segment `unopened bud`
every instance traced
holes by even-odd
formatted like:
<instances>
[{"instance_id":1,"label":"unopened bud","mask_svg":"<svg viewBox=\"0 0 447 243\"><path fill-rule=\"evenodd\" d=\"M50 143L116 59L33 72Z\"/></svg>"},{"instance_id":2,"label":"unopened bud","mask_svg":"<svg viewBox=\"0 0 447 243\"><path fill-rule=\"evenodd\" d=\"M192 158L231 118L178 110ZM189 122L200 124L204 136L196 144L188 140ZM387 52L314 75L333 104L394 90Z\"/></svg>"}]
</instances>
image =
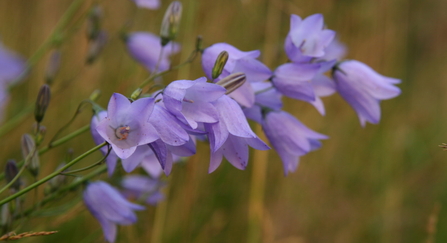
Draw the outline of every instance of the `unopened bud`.
<instances>
[{"instance_id":1,"label":"unopened bud","mask_svg":"<svg viewBox=\"0 0 447 243\"><path fill-rule=\"evenodd\" d=\"M38 154L36 150L36 147L35 142L31 135L27 134L22 135L21 143L22 155L23 155L25 162L25 164L29 166L28 167L30 171L34 176L38 176L40 164Z\"/></svg>"},{"instance_id":2,"label":"unopened bud","mask_svg":"<svg viewBox=\"0 0 447 243\"><path fill-rule=\"evenodd\" d=\"M56 75L59 70L60 67L61 53L59 50L55 50L51 53L50 58L47 64L45 75L45 80L47 84L51 85L53 82Z\"/></svg>"},{"instance_id":3,"label":"unopened bud","mask_svg":"<svg viewBox=\"0 0 447 243\"><path fill-rule=\"evenodd\" d=\"M101 91L97 89L98 90L94 90L92 94L90 95L89 99L92 101L96 101L99 97L101 95Z\"/></svg>"},{"instance_id":4,"label":"unopened bud","mask_svg":"<svg viewBox=\"0 0 447 243\"><path fill-rule=\"evenodd\" d=\"M90 40L95 40L98 36L100 32L101 19L103 15L102 9L99 5L95 5L90 9L87 20L87 38Z\"/></svg>"},{"instance_id":5,"label":"unopened bud","mask_svg":"<svg viewBox=\"0 0 447 243\"><path fill-rule=\"evenodd\" d=\"M7 182L8 183L12 181L16 176L18 173L18 169L15 160L8 160L6 164L5 171L5 178ZM16 180L10 187L17 191L20 189L20 184L21 186L20 180Z\"/></svg>"},{"instance_id":6,"label":"unopened bud","mask_svg":"<svg viewBox=\"0 0 447 243\"><path fill-rule=\"evenodd\" d=\"M165 13L161 27L160 35L161 39L161 45L164 46L170 42L168 41L174 40L178 32L181 17L182 13L182 6L181 2L177 1L173 1L169 6Z\"/></svg>"},{"instance_id":7,"label":"unopened bud","mask_svg":"<svg viewBox=\"0 0 447 243\"><path fill-rule=\"evenodd\" d=\"M229 94L244 84L246 80L246 76L244 73L240 72L236 73L234 73L220 80L215 84L217 84L223 87L227 90L225 94Z\"/></svg>"},{"instance_id":8,"label":"unopened bud","mask_svg":"<svg viewBox=\"0 0 447 243\"><path fill-rule=\"evenodd\" d=\"M218 56L213 67L212 72L212 79L217 79L215 78L219 77L223 70L225 65L226 65L229 55L228 52L224 51L222 51Z\"/></svg>"},{"instance_id":9,"label":"unopened bud","mask_svg":"<svg viewBox=\"0 0 447 243\"><path fill-rule=\"evenodd\" d=\"M104 31L100 31L100 32L97 37L92 41L90 42L86 60L87 64L92 64L100 54L104 47L107 42L108 36L107 38L107 33Z\"/></svg>"},{"instance_id":10,"label":"unopened bud","mask_svg":"<svg viewBox=\"0 0 447 243\"><path fill-rule=\"evenodd\" d=\"M35 120L39 123L43 120L45 113L50 101L50 89L49 85L45 84L40 88L35 105Z\"/></svg>"},{"instance_id":11,"label":"unopened bud","mask_svg":"<svg viewBox=\"0 0 447 243\"><path fill-rule=\"evenodd\" d=\"M138 88L132 93L131 98L133 100L139 99L138 98L141 94L142 93L142 89L140 88Z\"/></svg>"}]
</instances>

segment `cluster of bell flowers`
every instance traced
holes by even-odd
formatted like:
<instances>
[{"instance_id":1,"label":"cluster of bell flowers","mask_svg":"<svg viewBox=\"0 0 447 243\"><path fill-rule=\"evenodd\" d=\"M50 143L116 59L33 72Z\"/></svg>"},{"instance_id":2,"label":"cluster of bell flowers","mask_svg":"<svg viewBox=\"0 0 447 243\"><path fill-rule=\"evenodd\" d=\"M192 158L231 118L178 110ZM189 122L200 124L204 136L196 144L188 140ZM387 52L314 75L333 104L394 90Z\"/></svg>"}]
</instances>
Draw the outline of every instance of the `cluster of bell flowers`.
<instances>
[{"instance_id":1,"label":"cluster of bell flowers","mask_svg":"<svg viewBox=\"0 0 447 243\"><path fill-rule=\"evenodd\" d=\"M179 80L169 83L165 88L154 93L149 97L133 100L117 93L113 94L106 110L97 113L92 119L91 130L96 145L106 141L111 147L111 151L104 147L102 153L108 154L107 161L108 171L111 176L119 159L125 172L131 172L138 167L143 168L150 176L130 176L123 181L124 191L120 191L103 182L92 182L84 192L84 200L88 208L101 224L107 241L114 242L116 235L116 225L127 225L136 221L134 210L142 210L142 206L131 203L126 199L130 195L143 195L146 202L154 203L163 198L158 189L163 185L158 179L162 173L170 174L174 163L182 157L188 157L196 153L196 140L208 140L210 147L209 173L217 170L224 156L235 168L246 169L250 147L260 150L266 150L270 147L258 137L249 126L247 119L260 123L268 140L282 160L285 175L296 170L301 156L321 147L320 140L329 138L310 129L293 116L282 109L282 95L310 103L324 116L325 110L321 97L338 92L357 113L362 127L368 122L375 124L380 121L380 101L400 95L400 89L395 86L400 80L383 76L361 62L353 60L342 60L346 49L335 37L335 32L324 28L323 15L316 14L303 19L295 15L291 15L291 27L285 41L285 51L290 61L277 67L273 71L257 59L260 55L259 51L244 52L226 43L217 43L202 51L202 67L206 76L193 80ZM169 56L179 51L179 44L171 42L163 48L160 38L150 33L136 32L127 35L126 41L130 55L150 71L163 71L169 69ZM238 82L238 88L230 88L233 81ZM219 72L215 72L216 66L220 66Z\"/></svg>"}]
</instances>

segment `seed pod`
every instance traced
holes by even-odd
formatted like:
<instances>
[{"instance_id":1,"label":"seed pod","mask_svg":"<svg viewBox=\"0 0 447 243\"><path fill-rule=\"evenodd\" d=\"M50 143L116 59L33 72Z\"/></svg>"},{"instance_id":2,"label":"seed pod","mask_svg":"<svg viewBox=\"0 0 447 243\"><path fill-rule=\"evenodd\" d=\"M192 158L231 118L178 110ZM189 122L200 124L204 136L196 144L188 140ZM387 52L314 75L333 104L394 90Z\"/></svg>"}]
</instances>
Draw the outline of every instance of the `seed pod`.
<instances>
[{"instance_id":1,"label":"seed pod","mask_svg":"<svg viewBox=\"0 0 447 243\"><path fill-rule=\"evenodd\" d=\"M244 73L240 72L236 73L234 73L220 80L215 84L217 84L223 87L227 90L225 94L229 94L244 84L246 80L246 76Z\"/></svg>"},{"instance_id":2,"label":"seed pod","mask_svg":"<svg viewBox=\"0 0 447 243\"><path fill-rule=\"evenodd\" d=\"M178 32L181 17L182 13L182 6L181 2L177 1L173 1L169 6L165 13L162 23L160 33L161 41L161 45L164 46L170 42L168 41L170 41L174 40Z\"/></svg>"},{"instance_id":3,"label":"seed pod","mask_svg":"<svg viewBox=\"0 0 447 243\"><path fill-rule=\"evenodd\" d=\"M51 96L50 92L50 88L49 85L45 84L40 88L35 105L35 120L39 123L43 120L45 113L50 101L50 96Z\"/></svg>"},{"instance_id":4,"label":"seed pod","mask_svg":"<svg viewBox=\"0 0 447 243\"><path fill-rule=\"evenodd\" d=\"M25 164L29 166L28 167L31 173L35 176L37 176L39 172L40 164L38 154L36 150L36 147L35 142L31 135L25 133L22 137L21 142L22 154L24 158L25 162Z\"/></svg>"},{"instance_id":5,"label":"seed pod","mask_svg":"<svg viewBox=\"0 0 447 243\"><path fill-rule=\"evenodd\" d=\"M6 164L5 171L5 178L7 182L8 183L12 181L16 176L18 173L18 169L15 160L8 160ZM21 188L20 187L21 183L19 179L15 181L10 187L17 191Z\"/></svg>"},{"instance_id":6,"label":"seed pod","mask_svg":"<svg viewBox=\"0 0 447 243\"><path fill-rule=\"evenodd\" d=\"M222 51L218 56L213 67L212 72L212 78L215 79L220 76L227 62L229 56L228 52L224 51Z\"/></svg>"}]
</instances>

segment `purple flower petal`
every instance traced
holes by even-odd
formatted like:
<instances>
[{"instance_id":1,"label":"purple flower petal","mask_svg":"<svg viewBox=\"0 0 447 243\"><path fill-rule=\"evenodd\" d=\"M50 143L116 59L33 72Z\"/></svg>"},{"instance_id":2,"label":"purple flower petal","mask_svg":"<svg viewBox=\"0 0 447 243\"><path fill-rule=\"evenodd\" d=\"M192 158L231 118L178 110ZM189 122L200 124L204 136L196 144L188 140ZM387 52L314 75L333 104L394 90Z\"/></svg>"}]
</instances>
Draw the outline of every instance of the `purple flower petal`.
<instances>
[{"instance_id":1,"label":"purple flower petal","mask_svg":"<svg viewBox=\"0 0 447 243\"><path fill-rule=\"evenodd\" d=\"M129 35L127 41L127 46L129 53L135 60L139 62L144 66L150 71L155 71L155 68L159 59L159 56L162 50L161 42L160 37L148 32L134 32ZM163 52L160 63L158 67L158 72L164 71L168 69L170 65L169 56L170 56L180 51L180 46L176 43L170 42L163 48Z\"/></svg>"},{"instance_id":2,"label":"purple flower petal","mask_svg":"<svg viewBox=\"0 0 447 243\"><path fill-rule=\"evenodd\" d=\"M154 9L158 9L160 6L160 1L158 0L133 0L137 6L141 8Z\"/></svg>"},{"instance_id":3,"label":"purple flower petal","mask_svg":"<svg viewBox=\"0 0 447 243\"><path fill-rule=\"evenodd\" d=\"M320 67L319 64L302 64L288 63L280 66L275 70L275 74L272 80L274 86L280 92L284 95L289 97L306 101L311 101L315 100L315 96L313 88L310 82L314 77L317 73Z\"/></svg>"},{"instance_id":4,"label":"purple flower petal","mask_svg":"<svg viewBox=\"0 0 447 243\"><path fill-rule=\"evenodd\" d=\"M149 117L149 123L152 124L158 133L162 141L170 145L177 146L181 145L185 143L189 140L189 136L187 132L180 126L175 117L162 107L156 104L153 114Z\"/></svg>"}]
</instances>

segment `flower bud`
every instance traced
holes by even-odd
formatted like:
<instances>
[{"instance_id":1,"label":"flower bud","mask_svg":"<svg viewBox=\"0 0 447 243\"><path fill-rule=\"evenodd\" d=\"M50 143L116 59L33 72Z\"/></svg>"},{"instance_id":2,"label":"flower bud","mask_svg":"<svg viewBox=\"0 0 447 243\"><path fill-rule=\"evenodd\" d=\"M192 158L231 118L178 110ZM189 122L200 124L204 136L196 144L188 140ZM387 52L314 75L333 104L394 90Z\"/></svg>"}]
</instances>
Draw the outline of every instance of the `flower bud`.
<instances>
[{"instance_id":1,"label":"flower bud","mask_svg":"<svg viewBox=\"0 0 447 243\"><path fill-rule=\"evenodd\" d=\"M140 88L138 88L132 93L131 98L133 100L139 99L138 98L141 94L142 93L142 89Z\"/></svg>"},{"instance_id":2,"label":"flower bud","mask_svg":"<svg viewBox=\"0 0 447 243\"><path fill-rule=\"evenodd\" d=\"M223 87L227 90L225 94L229 94L244 84L246 80L246 76L244 73L240 72L236 73L234 73L220 80L215 84L217 84Z\"/></svg>"},{"instance_id":3,"label":"flower bud","mask_svg":"<svg viewBox=\"0 0 447 243\"><path fill-rule=\"evenodd\" d=\"M38 154L36 150L36 147L35 142L31 135L25 133L22 137L21 142L22 154L24 158L25 162L25 164L29 166L28 167L30 171L34 176L38 176L40 164Z\"/></svg>"},{"instance_id":4,"label":"flower bud","mask_svg":"<svg viewBox=\"0 0 447 243\"><path fill-rule=\"evenodd\" d=\"M228 52L224 51L222 51L218 56L213 67L212 72L212 78L215 79L220 76L227 62L229 56Z\"/></svg>"},{"instance_id":5,"label":"flower bud","mask_svg":"<svg viewBox=\"0 0 447 243\"><path fill-rule=\"evenodd\" d=\"M39 123L43 120L45 113L50 101L50 89L49 85L45 84L40 88L35 105L35 120Z\"/></svg>"},{"instance_id":6,"label":"flower bud","mask_svg":"<svg viewBox=\"0 0 447 243\"><path fill-rule=\"evenodd\" d=\"M101 91L98 89L96 90L94 90L90 96L89 99L92 101L96 101L99 97L101 95Z\"/></svg>"},{"instance_id":7,"label":"flower bud","mask_svg":"<svg viewBox=\"0 0 447 243\"><path fill-rule=\"evenodd\" d=\"M87 55L86 63L88 64L92 64L100 54L104 47L107 42L108 37L106 32L104 31L100 31L100 32L96 38L90 42L89 47L89 49Z\"/></svg>"},{"instance_id":8,"label":"flower bud","mask_svg":"<svg viewBox=\"0 0 447 243\"><path fill-rule=\"evenodd\" d=\"M18 173L18 169L15 160L8 160L6 164L5 171L5 178L7 182L8 183L12 181L16 176ZM20 180L16 180L10 187L17 191L20 189L20 184L21 186Z\"/></svg>"},{"instance_id":9,"label":"flower bud","mask_svg":"<svg viewBox=\"0 0 447 243\"><path fill-rule=\"evenodd\" d=\"M51 85L60 67L61 53L59 50L54 50L51 54L49 61L48 61L45 73L45 80L47 84Z\"/></svg>"},{"instance_id":10,"label":"flower bud","mask_svg":"<svg viewBox=\"0 0 447 243\"><path fill-rule=\"evenodd\" d=\"M165 13L161 27L160 35L161 39L161 45L164 46L170 42L168 41L174 40L178 32L181 17L182 13L182 6L181 2L177 1L173 1L169 6Z\"/></svg>"},{"instance_id":11,"label":"flower bud","mask_svg":"<svg viewBox=\"0 0 447 243\"><path fill-rule=\"evenodd\" d=\"M103 15L102 10L102 9L99 5L95 5L90 9L87 20L87 38L90 40L95 40L98 36L100 32L101 19Z\"/></svg>"}]
</instances>

